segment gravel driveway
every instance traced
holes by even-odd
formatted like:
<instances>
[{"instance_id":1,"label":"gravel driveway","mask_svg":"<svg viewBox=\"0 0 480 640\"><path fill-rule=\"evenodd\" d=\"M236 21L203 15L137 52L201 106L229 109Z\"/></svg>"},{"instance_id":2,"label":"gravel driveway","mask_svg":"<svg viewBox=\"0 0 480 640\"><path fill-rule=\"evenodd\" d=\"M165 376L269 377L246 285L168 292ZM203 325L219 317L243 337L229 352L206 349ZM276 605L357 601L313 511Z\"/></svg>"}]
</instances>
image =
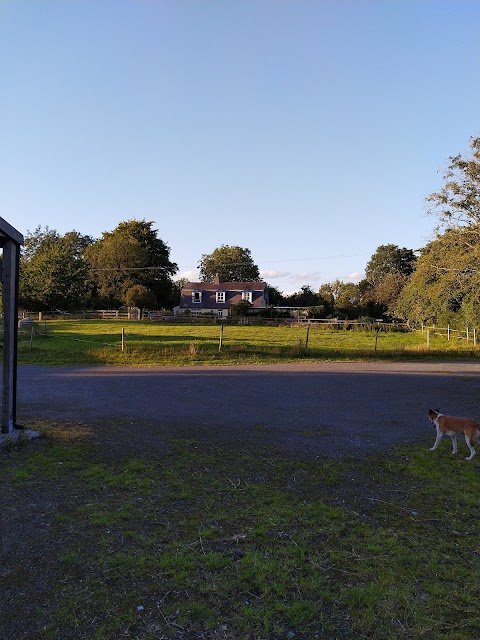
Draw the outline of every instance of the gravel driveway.
<instances>
[{"instance_id":1,"label":"gravel driveway","mask_svg":"<svg viewBox=\"0 0 480 640\"><path fill-rule=\"evenodd\" d=\"M378 450L385 450L398 443L418 442L430 437L433 445L434 433L426 418L428 407L440 408L444 413L466 415L480 420L480 364L474 363L335 363L173 368L122 368L80 366L50 367L23 365L19 367L17 420L26 426L38 419L49 418L92 425L97 442L123 448L128 455L138 450L155 452L165 447L172 436L237 447L256 445L284 451L299 457L333 456L362 456Z\"/></svg>"}]
</instances>

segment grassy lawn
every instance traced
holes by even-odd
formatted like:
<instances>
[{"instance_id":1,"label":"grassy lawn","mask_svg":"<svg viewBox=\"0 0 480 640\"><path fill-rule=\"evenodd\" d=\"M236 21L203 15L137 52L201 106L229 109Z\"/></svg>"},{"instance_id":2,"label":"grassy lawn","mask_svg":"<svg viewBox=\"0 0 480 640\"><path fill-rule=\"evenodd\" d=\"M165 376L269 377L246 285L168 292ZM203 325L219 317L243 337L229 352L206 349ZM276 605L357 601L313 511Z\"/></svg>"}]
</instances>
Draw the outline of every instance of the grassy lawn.
<instances>
[{"instance_id":1,"label":"grassy lawn","mask_svg":"<svg viewBox=\"0 0 480 640\"><path fill-rule=\"evenodd\" d=\"M142 456L131 459L93 447L89 428L46 423L38 425L46 437L25 446L15 446L1 453L0 486L3 543L0 579L2 595L0 637L7 639L225 638L230 640L263 639L369 639L434 638L438 640L471 640L478 637L478 606L480 595L480 531L477 524L480 477L477 460L464 462L462 446L458 457L452 457L448 445L433 453L426 447L409 448L366 460L300 462L267 452L209 449L193 441L174 441L161 458Z\"/></svg>"},{"instance_id":2,"label":"grassy lawn","mask_svg":"<svg viewBox=\"0 0 480 640\"><path fill-rule=\"evenodd\" d=\"M131 322L125 323L87 320L83 321L68 320L64 321L52 321L39 325L31 343L29 333L19 335L19 362L24 363L59 364L101 364L135 366L269 363L284 361L306 360L401 359L435 357L476 357L479 351L469 342L432 336L429 348L420 332L411 333L381 332L376 336L375 332L334 330L311 327L306 345L307 327L229 325L224 328L222 352L219 351L220 325L213 325L152 323L148 322ZM125 328L125 352L121 351L121 327Z\"/></svg>"}]
</instances>

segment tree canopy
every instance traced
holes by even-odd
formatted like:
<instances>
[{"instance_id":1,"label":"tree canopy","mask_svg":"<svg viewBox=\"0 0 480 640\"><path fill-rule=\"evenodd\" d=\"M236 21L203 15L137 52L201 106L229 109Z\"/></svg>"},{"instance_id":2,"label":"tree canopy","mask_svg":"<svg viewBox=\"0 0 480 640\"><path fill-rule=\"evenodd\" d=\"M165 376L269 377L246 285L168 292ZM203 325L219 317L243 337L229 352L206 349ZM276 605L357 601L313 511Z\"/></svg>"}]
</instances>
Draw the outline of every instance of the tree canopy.
<instances>
[{"instance_id":1,"label":"tree canopy","mask_svg":"<svg viewBox=\"0 0 480 640\"><path fill-rule=\"evenodd\" d=\"M66 310L80 307L86 302L88 295L86 284L87 278L87 266L84 259L84 254L93 241L90 236L83 235L75 231L71 231L62 236L55 230L38 226L33 233L28 232L25 238L25 244L22 250L20 265L19 300L21 306L35 311L59 309Z\"/></svg>"},{"instance_id":2,"label":"tree canopy","mask_svg":"<svg viewBox=\"0 0 480 640\"><path fill-rule=\"evenodd\" d=\"M461 153L449 158L450 162L443 176L444 183L440 191L430 194L426 199L429 213L437 216L441 224L448 227L455 226L468 226L473 225L476 229L480 223L480 137L472 137L470 146L471 152L469 157L464 157Z\"/></svg>"},{"instance_id":3,"label":"tree canopy","mask_svg":"<svg viewBox=\"0 0 480 640\"><path fill-rule=\"evenodd\" d=\"M380 245L367 263L365 271L365 278L373 287L379 283L387 276L393 274L401 274L408 277L413 271L415 266L416 258L414 251L405 247L401 248L393 244Z\"/></svg>"},{"instance_id":4,"label":"tree canopy","mask_svg":"<svg viewBox=\"0 0 480 640\"><path fill-rule=\"evenodd\" d=\"M201 280L205 282L212 282L218 273L221 282L239 282L260 281L260 275L259 268L254 262L249 249L236 246L223 245L209 254L203 254L198 264Z\"/></svg>"},{"instance_id":5,"label":"tree canopy","mask_svg":"<svg viewBox=\"0 0 480 640\"><path fill-rule=\"evenodd\" d=\"M465 228L459 227L440 234L422 250L414 272L399 297L395 306L396 315L412 322L424 321L452 325L478 324L480 317L480 228L476 227Z\"/></svg>"},{"instance_id":6,"label":"tree canopy","mask_svg":"<svg viewBox=\"0 0 480 640\"><path fill-rule=\"evenodd\" d=\"M380 245L367 263L365 271L365 279L359 283L362 303L368 316L378 317L391 314L393 306L414 269L417 258L414 251L405 247L401 248L394 244Z\"/></svg>"},{"instance_id":7,"label":"tree canopy","mask_svg":"<svg viewBox=\"0 0 480 640\"><path fill-rule=\"evenodd\" d=\"M446 229L422 249L414 272L399 297L396 306L397 315L412 322L431 321L446 324L479 324L480 318L480 138L471 138L471 155L466 158L460 154L450 157L450 162L444 176L444 183L441 189L426 198L430 213L435 214Z\"/></svg>"},{"instance_id":8,"label":"tree canopy","mask_svg":"<svg viewBox=\"0 0 480 640\"><path fill-rule=\"evenodd\" d=\"M127 290L136 285L140 285L152 291L158 306L170 306L172 302L172 277L178 270L177 264L170 262L170 249L157 235L157 230L152 228L154 223L132 219L121 223L111 232L104 232L101 238L89 247L86 253L86 259L90 268L90 277L98 296L108 307L126 303Z\"/></svg>"}]
</instances>

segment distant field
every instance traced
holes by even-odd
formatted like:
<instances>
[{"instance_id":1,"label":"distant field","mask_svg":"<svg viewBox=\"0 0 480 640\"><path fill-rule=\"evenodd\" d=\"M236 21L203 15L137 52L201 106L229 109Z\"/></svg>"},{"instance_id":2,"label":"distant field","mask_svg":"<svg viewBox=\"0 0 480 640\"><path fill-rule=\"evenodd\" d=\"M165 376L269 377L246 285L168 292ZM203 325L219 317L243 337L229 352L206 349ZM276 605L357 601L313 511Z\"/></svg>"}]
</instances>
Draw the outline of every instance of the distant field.
<instances>
[{"instance_id":1,"label":"distant field","mask_svg":"<svg viewBox=\"0 0 480 640\"><path fill-rule=\"evenodd\" d=\"M30 329L19 335L19 363L66 364L95 364L137 366L225 365L230 364L268 363L304 360L329 360L402 359L443 357L477 358L479 352L470 341L431 336L429 347L422 332L398 332L380 331L377 336L374 331L346 330L335 330L311 326L307 343L307 327L228 325L224 327L222 349L219 351L220 325L179 324L83 320L52 320L37 325L32 340ZM125 349L121 349L122 327L125 333Z\"/></svg>"}]
</instances>

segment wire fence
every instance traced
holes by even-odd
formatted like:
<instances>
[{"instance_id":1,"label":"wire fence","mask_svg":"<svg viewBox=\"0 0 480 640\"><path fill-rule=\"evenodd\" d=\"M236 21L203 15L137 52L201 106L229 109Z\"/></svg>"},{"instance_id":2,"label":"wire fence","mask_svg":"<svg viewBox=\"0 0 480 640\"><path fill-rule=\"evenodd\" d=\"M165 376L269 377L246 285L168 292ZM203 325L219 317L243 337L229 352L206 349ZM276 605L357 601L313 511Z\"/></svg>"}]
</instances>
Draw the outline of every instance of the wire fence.
<instances>
[{"instance_id":1,"label":"wire fence","mask_svg":"<svg viewBox=\"0 0 480 640\"><path fill-rule=\"evenodd\" d=\"M422 324L421 328L415 330L426 336L427 345L432 338L441 337L445 338L449 341L454 340L466 341L466 343L472 343L475 348L477 345L478 331L477 327L473 327L467 326L463 329L455 329L448 325L445 327L439 327L435 325L426 325Z\"/></svg>"},{"instance_id":2,"label":"wire fence","mask_svg":"<svg viewBox=\"0 0 480 640\"><path fill-rule=\"evenodd\" d=\"M423 324L419 327L411 327L404 323L389 323L370 318L351 320L335 318L310 318L299 314L295 317L263 317L259 314L246 316L218 316L213 314L185 315L172 316L166 311L141 311L138 307L118 310L99 310L68 314L62 312L22 313L19 322L19 340L24 351L27 343L29 352L35 351L45 339L53 339L54 350L80 353L82 343L86 349L122 351L131 350L146 350L163 349L171 353L183 350L192 355L198 355L199 350L217 349L216 340L219 353L224 350L224 328L232 326L252 326L253 333L232 339L227 331L227 349L262 350L258 343L265 340L266 349L290 349L298 355L313 354L333 348L338 354L343 348L352 351L360 349L376 354L389 342L378 335L391 333L420 334L423 340L417 341L418 349L433 352L439 349L452 351L477 350L477 327L454 328ZM112 325L104 337L100 329L82 336L82 329L75 328L71 333L65 328L68 324L55 324L54 320L75 320L110 321ZM275 331L266 339L257 337L256 326L287 328L289 336L283 335L280 342ZM129 331L126 339L125 328L133 325L113 327L119 321L127 322L143 320L142 325L146 329ZM406 337L403 345L397 341L396 350L415 348L410 345L411 339ZM355 333L374 334L371 338L350 340ZM208 335L188 329L183 329L189 327L204 325ZM160 325L182 327L179 333L172 329L161 330ZM320 334L334 333L327 341L320 339ZM156 322L160 330L146 328ZM452 345L441 347L442 342ZM73 347L76 342L79 348Z\"/></svg>"}]
</instances>

